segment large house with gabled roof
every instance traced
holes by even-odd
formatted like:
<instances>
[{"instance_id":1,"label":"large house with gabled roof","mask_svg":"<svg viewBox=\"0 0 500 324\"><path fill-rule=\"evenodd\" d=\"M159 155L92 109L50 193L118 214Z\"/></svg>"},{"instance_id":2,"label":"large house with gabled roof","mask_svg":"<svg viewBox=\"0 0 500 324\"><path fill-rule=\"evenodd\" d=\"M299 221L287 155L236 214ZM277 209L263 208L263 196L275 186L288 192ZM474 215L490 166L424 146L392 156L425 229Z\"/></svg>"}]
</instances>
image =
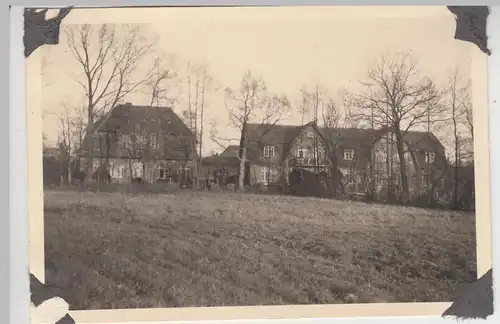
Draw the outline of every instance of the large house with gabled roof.
<instances>
[{"instance_id":1,"label":"large house with gabled roof","mask_svg":"<svg viewBox=\"0 0 500 324\"><path fill-rule=\"evenodd\" d=\"M96 172L101 167L106 167L111 177L111 181L118 183L129 182L134 178L140 178L149 182L154 182L160 180L170 181L179 179L179 175L186 176L192 168L193 156L197 154L194 145L196 139L193 133L171 107L156 107L135 105L128 103L119 105L113 109L106 116L95 123L93 134L84 139L80 156L82 170L87 171L90 162L92 165L92 172ZM92 146L87 142L92 140ZM89 152L89 145L92 149Z\"/></svg>"},{"instance_id":2,"label":"large house with gabled roof","mask_svg":"<svg viewBox=\"0 0 500 324\"><path fill-rule=\"evenodd\" d=\"M274 125L250 124L246 125L247 157L250 168L249 177L252 184L267 184L284 185L290 182L289 176L291 171L299 169L317 172L329 172L331 163L326 151L326 147L334 148L338 168L344 176L343 181L347 191L358 192L366 191L368 177L374 180L376 189L387 184L389 178L396 188L400 183L399 160L397 153L394 133L387 129L333 128L319 127L313 122L302 125ZM418 190L426 185L435 185L437 189L443 187L442 175L446 168L445 149L435 135L429 132L407 131L404 136L405 154L409 186ZM229 146L220 156L237 156L239 146Z\"/></svg>"}]
</instances>

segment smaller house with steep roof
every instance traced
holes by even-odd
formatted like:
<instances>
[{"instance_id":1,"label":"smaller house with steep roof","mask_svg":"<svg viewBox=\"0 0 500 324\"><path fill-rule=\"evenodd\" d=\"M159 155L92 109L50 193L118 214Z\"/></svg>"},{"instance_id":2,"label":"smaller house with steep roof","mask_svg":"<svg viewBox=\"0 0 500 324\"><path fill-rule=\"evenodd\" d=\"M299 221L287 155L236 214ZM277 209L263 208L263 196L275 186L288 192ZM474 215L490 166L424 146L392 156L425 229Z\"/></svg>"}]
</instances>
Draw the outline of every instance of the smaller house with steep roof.
<instances>
[{"instance_id":1,"label":"smaller house with steep roof","mask_svg":"<svg viewBox=\"0 0 500 324\"><path fill-rule=\"evenodd\" d=\"M116 106L104 117L96 122L93 134L85 138L80 155L83 171L88 170L89 163L92 163L92 172L96 172L100 168L105 168L111 176L112 182L122 183L130 182L132 178L140 178L148 182L165 181L179 181L179 179L188 177L192 169L192 161L196 153L195 145L196 139L192 132L175 112L169 107L156 107L132 105L130 102Z\"/></svg>"}]
</instances>

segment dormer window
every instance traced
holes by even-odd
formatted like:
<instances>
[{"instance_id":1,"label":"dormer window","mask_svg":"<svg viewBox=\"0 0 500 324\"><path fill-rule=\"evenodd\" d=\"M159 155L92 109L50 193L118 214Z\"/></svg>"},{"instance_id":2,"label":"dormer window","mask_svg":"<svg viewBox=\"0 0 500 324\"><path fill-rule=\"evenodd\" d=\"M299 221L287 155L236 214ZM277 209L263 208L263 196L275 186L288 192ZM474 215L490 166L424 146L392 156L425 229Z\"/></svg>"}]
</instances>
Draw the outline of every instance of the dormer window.
<instances>
[{"instance_id":1,"label":"dormer window","mask_svg":"<svg viewBox=\"0 0 500 324\"><path fill-rule=\"evenodd\" d=\"M269 158L271 158L275 156L275 147L271 145L268 145L264 147L263 152L264 157Z\"/></svg>"},{"instance_id":2,"label":"dormer window","mask_svg":"<svg viewBox=\"0 0 500 324\"><path fill-rule=\"evenodd\" d=\"M344 160L353 160L354 158L354 149L345 149L343 153L345 154L343 154L344 156Z\"/></svg>"},{"instance_id":3,"label":"dormer window","mask_svg":"<svg viewBox=\"0 0 500 324\"><path fill-rule=\"evenodd\" d=\"M425 161L426 163L430 163L430 164L434 163L435 159L435 153L433 152L425 152Z\"/></svg>"},{"instance_id":4,"label":"dormer window","mask_svg":"<svg viewBox=\"0 0 500 324\"><path fill-rule=\"evenodd\" d=\"M314 133L311 131L306 133L306 137L310 137L308 138L314 137Z\"/></svg>"}]
</instances>

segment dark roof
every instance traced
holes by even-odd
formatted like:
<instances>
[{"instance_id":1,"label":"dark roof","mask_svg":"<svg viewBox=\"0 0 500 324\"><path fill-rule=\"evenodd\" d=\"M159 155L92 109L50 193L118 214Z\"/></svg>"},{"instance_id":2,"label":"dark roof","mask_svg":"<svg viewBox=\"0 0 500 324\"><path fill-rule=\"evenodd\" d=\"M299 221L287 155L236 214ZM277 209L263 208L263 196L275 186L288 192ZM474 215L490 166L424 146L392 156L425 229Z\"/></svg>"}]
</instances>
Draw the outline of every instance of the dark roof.
<instances>
[{"instance_id":1,"label":"dark roof","mask_svg":"<svg viewBox=\"0 0 500 324\"><path fill-rule=\"evenodd\" d=\"M190 136L194 135L179 116L169 107L161 107L141 106L128 103L118 105L110 111L110 113L96 122L94 129L100 131L109 131L132 132L136 124L148 124L152 128L151 131L157 131L161 130L166 131L170 134Z\"/></svg>"},{"instance_id":2,"label":"dark roof","mask_svg":"<svg viewBox=\"0 0 500 324\"><path fill-rule=\"evenodd\" d=\"M270 143L290 143L295 137L299 135L303 127L305 127L311 123L301 126L303 125L289 125L267 124L261 124L249 123L247 125L246 132L249 141L253 142Z\"/></svg>"},{"instance_id":3,"label":"dark roof","mask_svg":"<svg viewBox=\"0 0 500 324\"><path fill-rule=\"evenodd\" d=\"M240 161L237 156L224 156L218 155L220 156L211 156L203 158L202 163L203 165L210 166L215 166L232 165L236 166L239 165Z\"/></svg>"},{"instance_id":4,"label":"dark roof","mask_svg":"<svg viewBox=\"0 0 500 324\"><path fill-rule=\"evenodd\" d=\"M149 132L159 132L164 140L162 159L185 159L186 154L186 145L183 140L187 137L193 138L194 135L178 115L169 107L161 107L139 106L128 103L118 105L105 116L95 123L94 132L104 132L133 133L137 124L142 126L147 125ZM77 153L80 155L86 155L88 137L86 136L82 144L82 149Z\"/></svg>"},{"instance_id":5,"label":"dark roof","mask_svg":"<svg viewBox=\"0 0 500 324\"><path fill-rule=\"evenodd\" d=\"M425 149L431 148L440 149L444 154L444 147L439 140L433 133L418 131L408 131L405 136L405 139L408 144L412 145L416 148Z\"/></svg>"},{"instance_id":6,"label":"dark roof","mask_svg":"<svg viewBox=\"0 0 500 324\"><path fill-rule=\"evenodd\" d=\"M311 124L311 123L303 125L290 125L268 124L261 124L249 123L246 128L247 140L248 140L247 157L250 161L258 161L261 157L261 152L262 145L278 144L279 143L283 144L283 151L281 152L281 156L286 156L292 145L290 145L295 138L300 135L303 128Z\"/></svg>"},{"instance_id":7,"label":"dark roof","mask_svg":"<svg viewBox=\"0 0 500 324\"><path fill-rule=\"evenodd\" d=\"M333 128L317 127L313 121L304 125L280 125L258 124L248 124L247 129L248 139L250 143L271 144L280 143L291 144L294 139L299 136L303 128L312 125L320 134L332 140L337 140L341 146L348 148L370 148L389 128L370 129L358 128ZM414 148L423 149L432 149L444 154L444 147L434 134L421 131L407 131L405 135L405 141ZM259 148L249 145L248 152L248 158L254 159L261 154ZM233 145L226 149L227 153L237 151L239 146ZM287 145L285 150L289 150L291 146ZM282 153L286 155L287 151Z\"/></svg>"},{"instance_id":8,"label":"dark roof","mask_svg":"<svg viewBox=\"0 0 500 324\"><path fill-rule=\"evenodd\" d=\"M352 128L345 128L331 129L320 127L319 129L320 133L331 138L336 139L343 144L344 147L353 147L351 148L367 147L371 146L375 141L379 140L381 136L387 132L387 128L372 129ZM421 131L407 131L404 136L405 142L409 145L419 149L429 149L429 148L442 150L444 153L444 147L436 136L432 133Z\"/></svg>"},{"instance_id":9,"label":"dark roof","mask_svg":"<svg viewBox=\"0 0 500 324\"><path fill-rule=\"evenodd\" d=\"M377 129L346 128L331 128L319 127L318 130L321 135L327 138L328 141L333 141L337 142L345 147L350 148L371 147L374 142L379 139L382 134L385 130Z\"/></svg>"},{"instance_id":10,"label":"dark roof","mask_svg":"<svg viewBox=\"0 0 500 324\"><path fill-rule=\"evenodd\" d=\"M237 157L239 152L239 145L230 145L217 157L231 157L229 158Z\"/></svg>"},{"instance_id":11,"label":"dark roof","mask_svg":"<svg viewBox=\"0 0 500 324\"><path fill-rule=\"evenodd\" d=\"M59 155L60 151L58 148L54 147L46 147L44 148L43 149L43 155L46 156L55 156Z\"/></svg>"}]
</instances>

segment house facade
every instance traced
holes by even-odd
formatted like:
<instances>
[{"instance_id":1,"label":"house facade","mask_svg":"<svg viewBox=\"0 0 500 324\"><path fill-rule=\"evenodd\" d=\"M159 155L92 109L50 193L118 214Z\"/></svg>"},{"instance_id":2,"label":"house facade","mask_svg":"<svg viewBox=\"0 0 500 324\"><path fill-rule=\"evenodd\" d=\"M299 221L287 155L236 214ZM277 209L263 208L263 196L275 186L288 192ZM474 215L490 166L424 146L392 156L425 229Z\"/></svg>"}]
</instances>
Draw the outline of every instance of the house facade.
<instances>
[{"instance_id":1,"label":"house facade","mask_svg":"<svg viewBox=\"0 0 500 324\"><path fill-rule=\"evenodd\" d=\"M335 155L338 169L342 172L344 188L348 192L366 192L371 182L377 192L389 183L395 188L401 188L401 178L399 158L394 133L387 129L331 128L318 127L312 122L302 126L247 124L247 156L250 166L250 184L286 185L290 183L289 175L292 170L306 170L314 172L331 172L331 155ZM444 186L443 177L446 167L445 149L435 135L427 132L407 131L404 135L404 156L409 188L415 191L421 191L433 185L438 190ZM226 149L237 152L238 146Z\"/></svg>"},{"instance_id":2,"label":"house facade","mask_svg":"<svg viewBox=\"0 0 500 324\"><path fill-rule=\"evenodd\" d=\"M192 161L196 153L195 145L197 139L177 114L169 107L161 107L139 106L128 103L117 106L105 117L95 123L94 134L85 138L80 156L82 170L88 170L90 163L94 174L100 168L104 168L110 173L112 183L128 183L134 178L140 178L145 181L150 182L164 181L169 182L178 182L182 179L189 177L192 170Z\"/></svg>"}]
</instances>

